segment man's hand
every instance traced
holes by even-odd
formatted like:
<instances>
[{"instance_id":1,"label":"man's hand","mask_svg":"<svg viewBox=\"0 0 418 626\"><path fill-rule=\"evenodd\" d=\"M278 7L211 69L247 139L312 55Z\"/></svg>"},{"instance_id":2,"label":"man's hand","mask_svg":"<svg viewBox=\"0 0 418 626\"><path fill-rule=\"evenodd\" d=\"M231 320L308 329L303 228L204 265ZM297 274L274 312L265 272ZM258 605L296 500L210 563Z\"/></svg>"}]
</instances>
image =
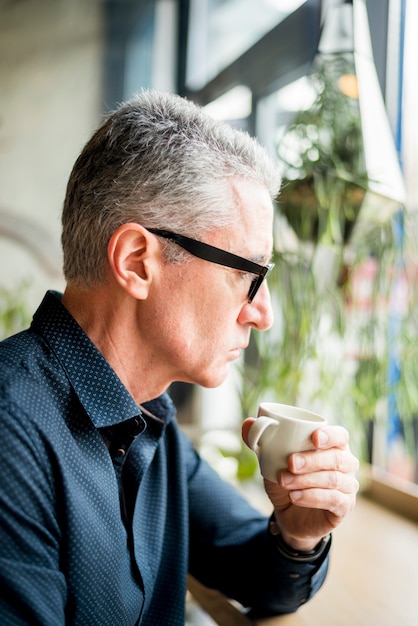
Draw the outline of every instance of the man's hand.
<instances>
[{"instance_id":1,"label":"man's hand","mask_svg":"<svg viewBox=\"0 0 418 626\"><path fill-rule=\"evenodd\" d=\"M354 507L359 484L355 476L359 466L358 459L350 452L348 431L340 426L321 427L313 433L312 440L315 450L291 455L288 460L288 469L279 473L277 483L264 479L265 490L273 505L277 524L284 540L290 547L300 551L313 549L324 536L331 532ZM248 444L247 433L253 422L254 418L248 418L242 426L243 440Z\"/></svg>"}]
</instances>

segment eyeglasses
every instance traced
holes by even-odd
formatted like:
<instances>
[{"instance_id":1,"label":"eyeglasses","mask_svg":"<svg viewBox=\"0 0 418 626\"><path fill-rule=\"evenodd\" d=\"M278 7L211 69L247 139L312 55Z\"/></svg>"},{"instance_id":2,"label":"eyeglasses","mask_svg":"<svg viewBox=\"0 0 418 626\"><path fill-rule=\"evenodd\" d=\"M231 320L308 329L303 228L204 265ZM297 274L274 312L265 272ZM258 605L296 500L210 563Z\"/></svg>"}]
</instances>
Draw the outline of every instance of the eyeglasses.
<instances>
[{"instance_id":1,"label":"eyeglasses","mask_svg":"<svg viewBox=\"0 0 418 626\"><path fill-rule=\"evenodd\" d=\"M268 274L274 267L274 263L270 263L264 266L229 252L197 240L162 229L148 228L149 232L172 241L193 255L204 260L227 267L257 275L251 283L248 295L248 301L252 302L257 292Z\"/></svg>"}]
</instances>

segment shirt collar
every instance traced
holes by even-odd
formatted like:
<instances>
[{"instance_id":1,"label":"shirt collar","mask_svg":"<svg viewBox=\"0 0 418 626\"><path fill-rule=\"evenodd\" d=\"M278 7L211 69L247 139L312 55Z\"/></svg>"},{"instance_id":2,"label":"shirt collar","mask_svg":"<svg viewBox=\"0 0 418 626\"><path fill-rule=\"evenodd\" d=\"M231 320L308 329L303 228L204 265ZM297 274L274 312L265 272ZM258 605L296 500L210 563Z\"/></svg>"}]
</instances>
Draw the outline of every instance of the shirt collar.
<instances>
[{"instance_id":1,"label":"shirt collar","mask_svg":"<svg viewBox=\"0 0 418 626\"><path fill-rule=\"evenodd\" d=\"M62 295L49 290L34 316L31 329L42 335L56 355L79 399L96 428L107 427L128 419L141 415L141 410L117 375L96 347L61 302ZM166 394L155 400L144 404L150 411L163 418L172 416L173 408Z\"/></svg>"}]
</instances>

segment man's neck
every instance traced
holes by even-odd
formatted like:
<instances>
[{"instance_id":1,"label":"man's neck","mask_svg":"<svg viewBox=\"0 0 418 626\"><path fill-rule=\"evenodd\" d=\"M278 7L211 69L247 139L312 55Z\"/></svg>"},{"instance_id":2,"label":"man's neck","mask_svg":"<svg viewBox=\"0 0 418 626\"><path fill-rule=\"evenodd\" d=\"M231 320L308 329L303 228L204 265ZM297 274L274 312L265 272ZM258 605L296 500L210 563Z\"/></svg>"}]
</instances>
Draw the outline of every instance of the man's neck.
<instances>
[{"instance_id":1,"label":"man's neck","mask_svg":"<svg viewBox=\"0 0 418 626\"><path fill-rule=\"evenodd\" d=\"M154 398L164 392L171 382L170 380L159 380L157 367L151 369L148 365L152 360L152 355L146 340L137 329L137 309L138 303L121 291L113 290L107 285L100 286L90 289L77 287L68 285L62 299L62 303L67 309L114 370L138 404Z\"/></svg>"}]
</instances>

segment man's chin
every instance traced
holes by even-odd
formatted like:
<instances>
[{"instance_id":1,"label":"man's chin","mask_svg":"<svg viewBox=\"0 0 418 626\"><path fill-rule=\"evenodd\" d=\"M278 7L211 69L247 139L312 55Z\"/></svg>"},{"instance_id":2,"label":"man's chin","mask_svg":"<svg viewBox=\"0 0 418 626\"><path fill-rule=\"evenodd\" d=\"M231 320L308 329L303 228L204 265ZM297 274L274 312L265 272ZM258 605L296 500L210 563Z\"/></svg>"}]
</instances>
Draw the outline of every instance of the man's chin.
<instances>
[{"instance_id":1,"label":"man's chin","mask_svg":"<svg viewBox=\"0 0 418 626\"><path fill-rule=\"evenodd\" d=\"M205 376L201 376L198 384L203 387L208 388L214 388L218 387L223 384L227 377L229 373L229 364L226 364L222 369L215 372L210 372Z\"/></svg>"}]
</instances>

